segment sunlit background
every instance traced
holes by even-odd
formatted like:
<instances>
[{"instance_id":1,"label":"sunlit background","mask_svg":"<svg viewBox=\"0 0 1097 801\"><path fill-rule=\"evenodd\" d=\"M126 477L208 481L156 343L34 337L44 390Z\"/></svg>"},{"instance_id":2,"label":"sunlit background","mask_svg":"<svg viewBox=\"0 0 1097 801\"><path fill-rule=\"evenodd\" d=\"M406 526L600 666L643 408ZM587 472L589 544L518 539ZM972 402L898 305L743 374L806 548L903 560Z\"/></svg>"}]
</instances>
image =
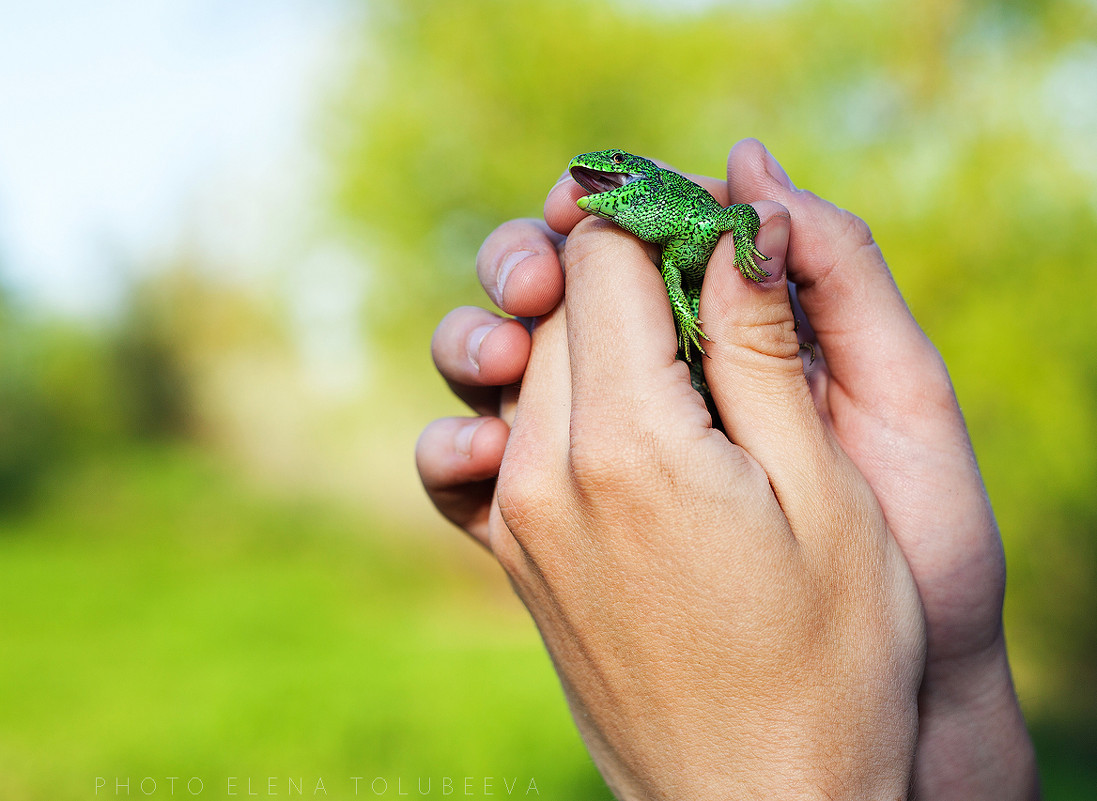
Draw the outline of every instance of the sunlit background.
<instances>
[{"instance_id":1,"label":"sunlit background","mask_svg":"<svg viewBox=\"0 0 1097 801\"><path fill-rule=\"evenodd\" d=\"M396 0L160 0L88 2L8 3L0 14L0 798L17 801L183 795L202 785L202 796L320 794L379 797L472 785L473 793L577 800L609 797L577 738L537 634L491 560L436 517L414 477L412 442L428 419L462 412L431 368L427 346L434 324L453 305L483 302L472 267L477 245L495 225L513 216L539 214L544 195L573 153L612 145L662 158L693 172L721 174L728 148L743 136L761 137L797 182L867 218L912 308L948 361L1006 540L1010 574L1006 624L1019 692L1037 742L1048 799L1093 798L1097 784L1097 351L1097 7L1092 0L890 4L868 0L614 3Z\"/></svg>"}]
</instances>

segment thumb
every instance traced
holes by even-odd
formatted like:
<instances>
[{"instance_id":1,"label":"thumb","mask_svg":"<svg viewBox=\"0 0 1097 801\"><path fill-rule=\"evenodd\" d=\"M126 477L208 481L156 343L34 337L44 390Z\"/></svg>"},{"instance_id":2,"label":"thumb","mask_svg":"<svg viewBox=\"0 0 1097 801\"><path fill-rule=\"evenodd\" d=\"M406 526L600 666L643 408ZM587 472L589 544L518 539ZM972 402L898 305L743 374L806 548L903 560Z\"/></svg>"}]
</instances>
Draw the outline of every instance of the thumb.
<instances>
[{"instance_id":1,"label":"thumb","mask_svg":"<svg viewBox=\"0 0 1097 801\"><path fill-rule=\"evenodd\" d=\"M859 218L808 191L796 189L776 159L756 140L743 140L733 148L729 158L729 180L732 197L768 197L780 202L796 217L787 259L788 273L798 286L798 297L825 357L828 376L861 404L877 403L876 413L895 419L896 410L909 408L909 398L926 395L928 375L939 401L948 404L952 392L942 360L910 313L866 224ZM884 399L891 408L880 408L879 400ZM906 366L902 371L894 369L897 363Z\"/></svg>"},{"instance_id":2,"label":"thumb","mask_svg":"<svg viewBox=\"0 0 1097 801\"><path fill-rule=\"evenodd\" d=\"M791 220L786 208L770 200L754 204L763 223L755 244L770 259L763 264L770 276L758 284L743 277L735 265L734 242L730 235L723 236L710 259L701 295L699 315L712 342L706 342L705 375L729 439L749 452L765 470L779 497L807 497L831 451L830 439L817 413L799 355L799 346L784 267Z\"/></svg>"}]
</instances>

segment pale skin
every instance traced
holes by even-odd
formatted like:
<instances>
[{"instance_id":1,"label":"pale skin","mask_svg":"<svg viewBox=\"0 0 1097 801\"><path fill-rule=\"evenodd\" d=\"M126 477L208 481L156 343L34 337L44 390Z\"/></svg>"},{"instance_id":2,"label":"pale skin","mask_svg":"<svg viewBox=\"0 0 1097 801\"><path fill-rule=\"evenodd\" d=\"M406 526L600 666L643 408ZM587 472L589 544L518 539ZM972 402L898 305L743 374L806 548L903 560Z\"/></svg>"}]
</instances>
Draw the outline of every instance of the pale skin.
<instances>
[{"instance_id":1,"label":"pale skin","mask_svg":"<svg viewBox=\"0 0 1097 801\"><path fill-rule=\"evenodd\" d=\"M489 297L505 312L540 319L531 338L522 325L473 308L456 309L440 324L432 346L438 370L480 417L434 421L421 436L416 455L425 486L441 512L494 552L541 629L586 742L613 791L621 798L901 798L950 799L1038 799L1032 747L1013 690L1001 627L1004 567L999 535L944 363L912 318L864 222L793 184L760 143L748 139L731 150L728 181L697 179L723 204L752 201L763 222L757 241L772 276L760 285L746 281L735 271L727 235L711 258L699 314L710 339L705 374L729 436L715 432L675 353L676 334L651 247L574 207L583 190L568 178L553 186L541 221L511 221L493 232L480 251L477 268ZM797 351L806 329L794 330L786 279L793 281L821 355L805 375ZM507 387L522 380L516 407Z\"/></svg>"}]
</instances>

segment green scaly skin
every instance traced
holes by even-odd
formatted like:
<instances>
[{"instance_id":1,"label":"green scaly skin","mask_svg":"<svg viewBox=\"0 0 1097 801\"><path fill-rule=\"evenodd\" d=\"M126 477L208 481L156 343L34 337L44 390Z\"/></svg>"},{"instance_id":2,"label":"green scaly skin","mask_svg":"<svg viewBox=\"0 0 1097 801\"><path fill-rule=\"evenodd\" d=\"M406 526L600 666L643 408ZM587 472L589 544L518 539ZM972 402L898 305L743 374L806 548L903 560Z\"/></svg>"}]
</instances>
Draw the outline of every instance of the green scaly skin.
<instances>
[{"instance_id":1,"label":"green scaly skin","mask_svg":"<svg viewBox=\"0 0 1097 801\"><path fill-rule=\"evenodd\" d=\"M691 345L705 355L700 339L709 339L701 329L698 311L702 283L708 262L722 233L732 232L735 244L735 264L745 277L758 283L769 275L753 259L768 260L754 247L761 221L752 206L743 203L722 208L707 190L674 171L664 169L647 159L616 148L577 155L568 166L571 175L589 194L576 201L579 208L610 221L643 240L659 244L662 250L662 271L678 332L679 357L689 364L692 384L705 398L711 410L711 398L700 361L691 359Z\"/></svg>"}]
</instances>

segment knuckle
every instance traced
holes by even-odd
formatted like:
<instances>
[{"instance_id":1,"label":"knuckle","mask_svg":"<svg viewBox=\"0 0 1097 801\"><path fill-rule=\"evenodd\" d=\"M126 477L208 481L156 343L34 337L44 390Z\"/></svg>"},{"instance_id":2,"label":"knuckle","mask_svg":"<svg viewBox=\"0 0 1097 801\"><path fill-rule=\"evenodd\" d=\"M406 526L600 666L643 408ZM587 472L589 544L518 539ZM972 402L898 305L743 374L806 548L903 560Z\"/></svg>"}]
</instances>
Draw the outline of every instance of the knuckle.
<instances>
[{"instance_id":1,"label":"knuckle","mask_svg":"<svg viewBox=\"0 0 1097 801\"><path fill-rule=\"evenodd\" d=\"M587 490L612 490L621 486L629 474L634 474L638 461L634 452L646 449L651 437L636 425L642 418L631 410L632 404L627 403L615 410L602 409L585 414L580 410L574 411L568 453L568 464L573 482L579 488Z\"/></svg>"},{"instance_id":2,"label":"knuckle","mask_svg":"<svg viewBox=\"0 0 1097 801\"><path fill-rule=\"evenodd\" d=\"M862 218L844 209L839 209L839 215L843 228L843 233L840 241L844 242L847 250L854 253L876 248L876 243L870 227Z\"/></svg>"},{"instance_id":3,"label":"knuckle","mask_svg":"<svg viewBox=\"0 0 1097 801\"><path fill-rule=\"evenodd\" d=\"M620 489L625 478L623 464L629 460L626 455L627 449L619 447L613 447L603 438L591 438L581 437L573 440L568 456L571 475L575 486L586 494L609 490Z\"/></svg>"},{"instance_id":4,"label":"knuckle","mask_svg":"<svg viewBox=\"0 0 1097 801\"><path fill-rule=\"evenodd\" d=\"M737 331L738 343L752 358L737 358L736 362L742 364L742 369L749 370L756 369L765 377L773 376L774 372L785 373L792 378L799 378L803 372L802 364L799 359L799 343L795 329L795 322L791 319L768 320L748 327L742 327Z\"/></svg>"},{"instance_id":5,"label":"knuckle","mask_svg":"<svg viewBox=\"0 0 1097 801\"><path fill-rule=\"evenodd\" d=\"M554 517L565 504L560 480L542 459L513 457L504 460L500 470L496 492L496 501L503 523L519 543L523 543L557 527Z\"/></svg>"},{"instance_id":6,"label":"knuckle","mask_svg":"<svg viewBox=\"0 0 1097 801\"><path fill-rule=\"evenodd\" d=\"M822 226L826 231L835 233L814 240L812 260L817 263L814 269L812 283L823 283L845 262L867 251L879 251L871 229L861 217L807 190L796 190L804 208L813 209L816 216L816 227Z\"/></svg>"},{"instance_id":7,"label":"knuckle","mask_svg":"<svg viewBox=\"0 0 1097 801\"><path fill-rule=\"evenodd\" d=\"M497 488L497 504L503 520L509 530L514 532L526 527L527 521L534 516L537 508L544 504L545 493L544 482L537 481L528 471L517 470L505 464L500 472Z\"/></svg>"},{"instance_id":8,"label":"knuckle","mask_svg":"<svg viewBox=\"0 0 1097 801\"><path fill-rule=\"evenodd\" d=\"M917 371L919 379L915 381L909 378L905 381L908 397L917 399L919 407L929 414L936 412L951 416L959 413L959 406L954 387L946 365L939 352L927 339L924 350L920 355L922 359L921 369Z\"/></svg>"},{"instance_id":9,"label":"knuckle","mask_svg":"<svg viewBox=\"0 0 1097 801\"><path fill-rule=\"evenodd\" d=\"M800 343L796 320L787 301L782 298L779 302L761 304L748 308L738 308L731 314L720 318L714 326L713 341L708 349L713 365L735 364L738 369L758 373L764 376L778 373L801 377L803 370L799 357Z\"/></svg>"}]
</instances>

